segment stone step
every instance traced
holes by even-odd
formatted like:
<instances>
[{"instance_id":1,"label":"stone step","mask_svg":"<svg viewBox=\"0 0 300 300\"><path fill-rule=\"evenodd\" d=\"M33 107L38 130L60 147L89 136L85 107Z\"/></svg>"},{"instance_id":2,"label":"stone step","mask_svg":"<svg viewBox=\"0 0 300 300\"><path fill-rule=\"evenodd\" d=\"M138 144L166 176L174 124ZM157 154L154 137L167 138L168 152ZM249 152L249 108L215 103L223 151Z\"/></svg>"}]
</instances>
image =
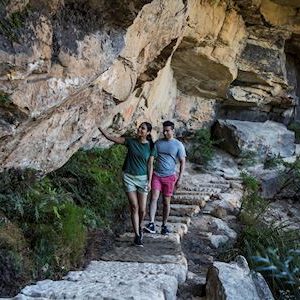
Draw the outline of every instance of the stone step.
<instances>
[{"instance_id":1,"label":"stone step","mask_svg":"<svg viewBox=\"0 0 300 300\"><path fill-rule=\"evenodd\" d=\"M16 300L45 299L113 299L151 299L176 299L176 293L178 284L182 284L186 279L187 269L185 265L175 264L165 264L137 263L96 261L92 261L84 271L69 272L64 278L64 280L57 281L47 280L40 281L33 285L28 286L22 289L21 293L14 298Z\"/></svg>"},{"instance_id":2,"label":"stone step","mask_svg":"<svg viewBox=\"0 0 300 300\"><path fill-rule=\"evenodd\" d=\"M180 190L191 190L189 191L198 190L204 188L210 188L217 189L226 190L231 187L230 182L206 182L208 183L203 182L205 183L192 184L190 185L186 184L181 187ZM189 182L188 178L187 180L186 178L186 182Z\"/></svg>"},{"instance_id":3,"label":"stone step","mask_svg":"<svg viewBox=\"0 0 300 300\"><path fill-rule=\"evenodd\" d=\"M168 243L165 244L161 243L151 243L142 247L138 247L129 245L127 246L125 242L124 245L120 247L116 247L110 251L105 253L101 258L102 260L109 261L135 262L146 263L156 263L160 264L171 263L179 264L187 266L187 262L185 257L181 250L181 245L173 243L174 244Z\"/></svg>"},{"instance_id":4,"label":"stone step","mask_svg":"<svg viewBox=\"0 0 300 300\"><path fill-rule=\"evenodd\" d=\"M181 189L186 191L193 192L199 192L197 193L204 195L202 196L208 195L210 196L218 194L222 192L223 191L222 188L208 188L196 186L194 185L195 186L188 187L184 187Z\"/></svg>"},{"instance_id":5,"label":"stone step","mask_svg":"<svg viewBox=\"0 0 300 300\"><path fill-rule=\"evenodd\" d=\"M169 231L172 233L177 233L180 237L181 238L188 232L188 228L187 224L183 223L174 223L168 222L167 226L168 226ZM162 221L157 221L155 222L156 228L156 233L160 234L161 230ZM143 235L145 236L148 234L146 233Z\"/></svg>"},{"instance_id":6,"label":"stone step","mask_svg":"<svg viewBox=\"0 0 300 300\"><path fill-rule=\"evenodd\" d=\"M154 234L148 233L144 233L143 242L145 246L149 244L157 244L161 245L172 244L180 244L180 235L177 233L171 233L168 235ZM117 243L118 242L123 242L132 244L133 240L135 236L133 232L127 232L116 238Z\"/></svg>"},{"instance_id":7,"label":"stone step","mask_svg":"<svg viewBox=\"0 0 300 300\"><path fill-rule=\"evenodd\" d=\"M188 195L174 195L173 194L172 199L176 200L174 199L186 199L195 200L199 199L203 200L204 199L208 199L205 201L208 201L210 199L208 195L208 197L203 197L203 195L199 194L201 195L197 194L193 195L186 194Z\"/></svg>"},{"instance_id":8,"label":"stone step","mask_svg":"<svg viewBox=\"0 0 300 300\"><path fill-rule=\"evenodd\" d=\"M202 208L205 207L206 203L206 201L201 197L197 198L197 197L192 198L187 196L188 197L183 196L179 195L181 196L174 197L171 199L171 203L174 204L194 205L197 205Z\"/></svg>"},{"instance_id":9,"label":"stone step","mask_svg":"<svg viewBox=\"0 0 300 300\"><path fill-rule=\"evenodd\" d=\"M177 196L178 194L178 196L181 195L195 195L203 197L204 199L208 199L209 197L210 196L206 194L208 193L205 193L197 191L180 190L179 190L178 190L173 194Z\"/></svg>"},{"instance_id":10,"label":"stone step","mask_svg":"<svg viewBox=\"0 0 300 300\"><path fill-rule=\"evenodd\" d=\"M222 188L212 187L193 187L192 189L188 189L188 188L182 190L176 191L176 194L189 194L200 193L204 195L211 195L221 193L223 189Z\"/></svg>"},{"instance_id":11,"label":"stone step","mask_svg":"<svg viewBox=\"0 0 300 300\"><path fill-rule=\"evenodd\" d=\"M191 218L186 216L182 217L178 216L169 216L168 220L168 224L177 223L182 223L188 225L186 226L190 226L191 220ZM158 221L162 221L162 216L156 216L155 220ZM145 218L145 224L146 224L150 221L149 216Z\"/></svg>"},{"instance_id":12,"label":"stone step","mask_svg":"<svg viewBox=\"0 0 300 300\"><path fill-rule=\"evenodd\" d=\"M197 205L193 205L175 204L171 204L170 207L170 216L192 216L200 212L200 207ZM159 208L156 214L162 216L162 212L163 212L162 208Z\"/></svg>"}]
</instances>

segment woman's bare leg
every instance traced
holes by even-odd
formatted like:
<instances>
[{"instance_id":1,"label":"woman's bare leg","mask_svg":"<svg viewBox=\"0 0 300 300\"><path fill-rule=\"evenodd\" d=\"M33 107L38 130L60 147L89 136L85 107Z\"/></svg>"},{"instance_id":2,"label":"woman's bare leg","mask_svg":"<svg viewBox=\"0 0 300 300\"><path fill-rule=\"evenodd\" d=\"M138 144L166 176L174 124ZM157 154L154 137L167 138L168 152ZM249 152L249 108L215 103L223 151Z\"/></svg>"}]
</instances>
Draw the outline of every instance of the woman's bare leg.
<instances>
[{"instance_id":1,"label":"woman's bare leg","mask_svg":"<svg viewBox=\"0 0 300 300\"><path fill-rule=\"evenodd\" d=\"M138 201L137 192L135 191L133 192L128 192L126 193L129 201L131 215L131 219L134 232L137 235L139 235L139 205Z\"/></svg>"},{"instance_id":2,"label":"woman's bare leg","mask_svg":"<svg viewBox=\"0 0 300 300\"><path fill-rule=\"evenodd\" d=\"M142 225L146 212L147 194L145 193L139 193L138 191L137 196L138 200L139 218L139 227L142 228Z\"/></svg>"}]
</instances>

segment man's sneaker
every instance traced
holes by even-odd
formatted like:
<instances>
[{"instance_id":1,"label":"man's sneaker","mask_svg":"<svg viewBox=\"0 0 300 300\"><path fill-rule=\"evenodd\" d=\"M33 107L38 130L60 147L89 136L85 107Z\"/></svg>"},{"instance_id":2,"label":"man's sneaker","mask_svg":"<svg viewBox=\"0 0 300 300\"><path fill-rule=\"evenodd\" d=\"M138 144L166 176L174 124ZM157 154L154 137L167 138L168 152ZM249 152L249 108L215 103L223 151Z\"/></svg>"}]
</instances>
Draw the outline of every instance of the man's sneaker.
<instances>
[{"instance_id":1,"label":"man's sneaker","mask_svg":"<svg viewBox=\"0 0 300 300\"><path fill-rule=\"evenodd\" d=\"M155 224L152 222L151 222L145 226L145 230L150 233L156 233L155 228Z\"/></svg>"},{"instance_id":2,"label":"man's sneaker","mask_svg":"<svg viewBox=\"0 0 300 300\"><path fill-rule=\"evenodd\" d=\"M161 234L164 235L168 235L170 232L166 225L163 225L161 228Z\"/></svg>"},{"instance_id":3,"label":"man's sneaker","mask_svg":"<svg viewBox=\"0 0 300 300\"><path fill-rule=\"evenodd\" d=\"M143 240L143 231L142 227L139 227L139 235L142 242Z\"/></svg>"},{"instance_id":4,"label":"man's sneaker","mask_svg":"<svg viewBox=\"0 0 300 300\"><path fill-rule=\"evenodd\" d=\"M134 245L139 247L143 247L143 243L140 236L138 235L136 235L134 241Z\"/></svg>"}]
</instances>

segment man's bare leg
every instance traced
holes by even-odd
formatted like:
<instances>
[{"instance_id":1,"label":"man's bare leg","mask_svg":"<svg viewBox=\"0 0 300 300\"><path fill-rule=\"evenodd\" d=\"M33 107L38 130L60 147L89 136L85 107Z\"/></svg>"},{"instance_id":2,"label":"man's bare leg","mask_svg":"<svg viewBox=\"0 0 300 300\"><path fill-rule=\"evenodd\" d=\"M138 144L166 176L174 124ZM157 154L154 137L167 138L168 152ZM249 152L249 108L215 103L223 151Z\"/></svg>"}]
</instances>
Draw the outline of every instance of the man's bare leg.
<instances>
[{"instance_id":1,"label":"man's bare leg","mask_svg":"<svg viewBox=\"0 0 300 300\"><path fill-rule=\"evenodd\" d=\"M163 226L166 225L169 215L170 211L170 204L171 198L169 195L168 197L164 196L163 199L163 222L162 224Z\"/></svg>"},{"instance_id":2,"label":"man's bare leg","mask_svg":"<svg viewBox=\"0 0 300 300\"><path fill-rule=\"evenodd\" d=\"M150 222L145 228L146 231L150 233L155 233L155 226L154 221L155 223L155 217L157 209L157 202L159 198L160 192L159 190L152 190L151 198L150 203Z\"/></svg>"},{"instance_id":3,"label":"man's bare leg","mask_svg":"<svg viewBox=\"0 0 300 300\"><path fill-rule=\"evenodd\" d=\"M159 198L160 192L159 190L152 190L152 193L150 205L150 223L154 223L155 221L155 217L157 209L157 202Z\"/></svg>"}]
</instances>

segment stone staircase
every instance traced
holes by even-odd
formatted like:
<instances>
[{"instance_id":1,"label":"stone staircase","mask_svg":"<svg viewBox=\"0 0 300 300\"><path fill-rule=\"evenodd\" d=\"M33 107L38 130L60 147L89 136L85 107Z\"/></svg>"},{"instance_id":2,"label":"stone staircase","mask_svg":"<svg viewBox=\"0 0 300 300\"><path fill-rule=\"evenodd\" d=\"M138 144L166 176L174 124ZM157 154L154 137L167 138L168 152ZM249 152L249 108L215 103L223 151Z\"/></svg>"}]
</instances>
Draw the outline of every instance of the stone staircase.
<instances>
[{"instance_id":1,"label":"stone staircase","mask_svg":"<svg viewBox=\"0 0 300 300\"><path fill-rule=\"evenodd\" d=\"M144 233L144 247L134 247L132 243L134 236L132 232L127 232L117 238L115 247L101 257L101 261L92 261L85 270L70 272L60 281L45 280L24 288L14 299L126 299L178 299L195 299L193 294L198 295L199 299L205 299L199 297L204 285L207 269L213 261L213 254L220 244L236 237L235 232L225 223L221 220L201 213L207 204L223 192L229 192L232 185L224 180L220 181L214 182L201 182L193 186L184 186L173 196L168 226L172 233L166 236L160 234L162 208L158 209L156 228L157 234ZM196 240L202 245L194 251L193 244ZM190 175L185 175L185 181L188 185ZM223 234L216 232L220 230Z\"/></svg>"}]
</instances>

